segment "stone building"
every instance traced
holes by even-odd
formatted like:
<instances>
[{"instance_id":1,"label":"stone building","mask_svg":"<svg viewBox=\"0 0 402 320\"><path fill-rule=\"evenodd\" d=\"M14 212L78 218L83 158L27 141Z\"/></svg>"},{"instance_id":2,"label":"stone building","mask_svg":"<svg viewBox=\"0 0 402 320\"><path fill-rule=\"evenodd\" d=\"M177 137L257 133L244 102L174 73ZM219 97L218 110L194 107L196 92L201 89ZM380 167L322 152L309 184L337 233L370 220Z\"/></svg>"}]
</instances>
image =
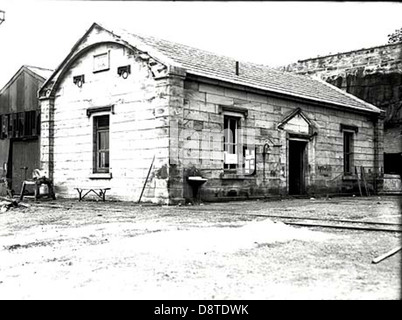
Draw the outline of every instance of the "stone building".
<instances>
[{"instance_id":1,"label":"stone building","mask_svg":"<svg viewBox=\"0 0 402 320\"><path fill-rule=\"evenodd\" d=\"M384 169L386 181L394 180L396 175L402 176L402 42L335 54L302 60L281 69L299 74L319 75L324 80L359 98L376 106L385 111L384 128ZM390 186L393 190L402 192L401 182L394 181L394 187Z\"/></svg>"},{"instance_id":2,"label":"stone building","mask_svg":"<svg viewBox=\"0 0 402 320\"><path fill-rule=\"evenodd\" d=\"M52 70L29 66L22 66L4 87L0 91L0 181L0 195L6 194L5 181L8 181L8 186L18 194L23 180L27 178L32 178L32 171L40 167L40 146L39 142L40 130L40 109L39 102L37 98L37 92L47 77L51 74Z\"/></svg>"},{"instance_id":3,"label":"stone building","mask_svg":"<svg viewBox=\"0 0 402 320\"><path fill-rule=\"evenodd\" d=\"M372 189L381 188L381 169L383 165L383 114L380 109L320 80L273 70L265 66L243 62L172 42L132 34L126 31L111 31L94 23L78 42L39 91L42 116L41 153L41 166L53 180L58 195L64 197L77 197L74 187L111 187L110 196L117 199L137 201L144 187L143 201L171 204L193 199L193 183L190 177L201 177L206 180L199 192L200 199L212 201L289 195L356 192L354 166L364 166L367 171L367 179Z\"/></svg>"}]
</instances>

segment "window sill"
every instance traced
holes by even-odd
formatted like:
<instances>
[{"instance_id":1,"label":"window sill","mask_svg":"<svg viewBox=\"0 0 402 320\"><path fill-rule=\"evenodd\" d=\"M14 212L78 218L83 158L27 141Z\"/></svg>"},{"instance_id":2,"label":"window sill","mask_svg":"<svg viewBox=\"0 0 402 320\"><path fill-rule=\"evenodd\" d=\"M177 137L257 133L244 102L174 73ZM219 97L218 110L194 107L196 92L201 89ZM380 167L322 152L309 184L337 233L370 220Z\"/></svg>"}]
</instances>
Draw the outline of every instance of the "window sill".
<instances>
[{"instance_id":1,"label":"window sill","mask_svg":"<svg viewBox=\"0 0 402 320\"><path fill-rule=\"evenodd\" d=\"M352 181L357 180L357 176L354 174L345 174L345 172L342 179L345 181Z\"/></svg>"},{"instance_id":2,"label":"window sill","mask_svg":"<svg viewBox=\"0 0 402 320\"><path fill-rule=\"evenodd\" d=\"M401 179L401 175L397 174L384 174L384 179Z\"/></svg>"},{"instance_id":3,"label":"window sill","mask_svg":"<svg viewBox=\"0 0 402 320\"><path fill-rule=\"evenodd\" d=\"M112 178L112 174L110 173L94 173L89 176L89 179L110 179Z\"/></svg>"},{"instance_id":4,"label":"window sill","mask_svg":"<svg viewBox=\"0 0 402 320\"><path fill-rule=\"evenodd\" d=\"M245 175L228 173L224 173L221 178L223 180L253 180L255 179L255 175Z\"/></svg>"},{"instance_id":5,"label":"window sill","mask_svg":"<svg viewBox=\"0 0 402 320\"><path fill-rule=\"evenodd\" d=\"M95 70L92 71L94 74L97 73L108 71L110 70L110 67L106 67L106 68Z\"/></svg>"}]
</instances>

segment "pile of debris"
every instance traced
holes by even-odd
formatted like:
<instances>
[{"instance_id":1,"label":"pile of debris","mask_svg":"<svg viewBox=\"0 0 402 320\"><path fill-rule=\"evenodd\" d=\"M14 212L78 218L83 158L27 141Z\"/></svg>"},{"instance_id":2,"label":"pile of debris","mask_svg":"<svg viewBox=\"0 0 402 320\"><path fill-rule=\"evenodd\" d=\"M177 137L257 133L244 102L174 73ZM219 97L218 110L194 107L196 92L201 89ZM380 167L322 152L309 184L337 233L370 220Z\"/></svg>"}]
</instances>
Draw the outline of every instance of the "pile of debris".
<instances>
[{"instance_id":1,"label":"pile of debris","mask_svg":"<svg viewBox=\"0 0 402 320\"><path fill-rule=\"evenodd\" d=\"M0 197L0 213L3 213L9 210L17 208L27 208L30 206L19 201L8 198L2 197Z\"/></svg>"}]
</instances>

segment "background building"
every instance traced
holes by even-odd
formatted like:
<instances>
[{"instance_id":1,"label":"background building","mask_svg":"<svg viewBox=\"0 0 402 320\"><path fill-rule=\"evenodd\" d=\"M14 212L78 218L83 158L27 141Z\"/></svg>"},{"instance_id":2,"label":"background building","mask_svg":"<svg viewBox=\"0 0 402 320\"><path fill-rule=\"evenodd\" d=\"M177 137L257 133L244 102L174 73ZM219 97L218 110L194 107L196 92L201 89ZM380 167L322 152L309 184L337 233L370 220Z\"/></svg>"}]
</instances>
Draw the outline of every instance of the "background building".
<instances>
[{"instance_id":1,"label":"background building","mask_svg":"<svg viewBox=\"0 0 402 320\"><path fill-rule=\"evenodd\" d=\"M12 189L19 194L23 179L32 178L32 171L40 167L40 146L39 142L40 130L40 108L37 93L40 87L51 73L51 70L29 66L22 66L7 84L0 91L0 178L7 179ZM4 183L0 185L0 193L5 195L5 186Z\"/></svg>"}]
</instances>

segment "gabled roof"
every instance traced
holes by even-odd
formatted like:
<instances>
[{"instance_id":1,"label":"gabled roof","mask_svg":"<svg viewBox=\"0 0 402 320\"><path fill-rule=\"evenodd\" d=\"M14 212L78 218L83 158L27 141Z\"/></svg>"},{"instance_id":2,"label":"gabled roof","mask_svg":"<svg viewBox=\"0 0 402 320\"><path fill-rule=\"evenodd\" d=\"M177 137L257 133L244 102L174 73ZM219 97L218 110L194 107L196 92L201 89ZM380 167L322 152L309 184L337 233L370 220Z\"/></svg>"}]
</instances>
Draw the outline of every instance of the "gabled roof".
<instances>
[{"instance_id":1,"label":"gabled roof","mask_svg":"<svg viewBox=\"0 0 402 320\"><path fill-rule=\"evenodd\" d=\"M0 91L0 95L1 94L19 77L24 71L28 73L32 76L38 79L43 82L52 75L53 71L53 70L44 68L25 65L23 65L14 75Z\"/></svg>"},{"instance_id":2,"label":"gabled roof","mask_svg":"<svg viewBox=\"0 0 402 320\"><path fill-rule=\"evenodd\" d=\"M287 123L294 117L297 115L299 115L305 120L308 125L311 125L312 123L310 119L304 114L300 108L296 108L298 109L293 110L281 120L277 126L277 128L283 128L283 126Z\"/></svg>"},{"instance_id":3,"label":"gabled roof","mask_svg":"<svg viewBox=\"0 0 402 320\"><path fill-rule=\"evenodd\" d=\"M49 78L52 74L54 70L39 67L31 66L24 66L28 69L34 73L38 75L45 80Z\"/></svg>"},{"instance_id":4,"label":"gabled roof","mask_svg":"<svg viewBox=\"0 0 402 320\"><path fill-rule=\"evenodd\" d=\"M288 72L275 70L267 66L248 62L239 62L239 73L236 75L236 59L220 55L185 45L152 37L134 34L124 30L115 30L111 31L95 23L84 36L74 47L75 49L95 26L116 36L120 39L139 49L148 53L167 65L174 65L183 68L189 74L222 81L258 89L273 93L315 102L329 104L372 113L381 113L380 109L332 86L327 84L323 81L306 75L298 75Z\"/></svg>"},{"instance_id":5,"label":"gabled roof","mask_svg":"<svg viewBox=\"0 0 402 320\"><path fill-rule=\"evenodd\" d=\"M330 85L319 79L316 79L306 75L298 75L288 72L281 72L264 65L247 62L239 62L239 76L235 73L236 63L236 59L220 55L195 48L189 46L151 37L132 34L124 30L119 32L114 30L113 33L117 34L130 43L130 39L135 38L140 39L148 46L153 48L172 60L178 65L185 69L188 73L247 86L259 89L322 102L330 103L347 107L371 112L380 113L380 109L343 91L339 90L334 86Z\"/></svg>"}]
</instances>

